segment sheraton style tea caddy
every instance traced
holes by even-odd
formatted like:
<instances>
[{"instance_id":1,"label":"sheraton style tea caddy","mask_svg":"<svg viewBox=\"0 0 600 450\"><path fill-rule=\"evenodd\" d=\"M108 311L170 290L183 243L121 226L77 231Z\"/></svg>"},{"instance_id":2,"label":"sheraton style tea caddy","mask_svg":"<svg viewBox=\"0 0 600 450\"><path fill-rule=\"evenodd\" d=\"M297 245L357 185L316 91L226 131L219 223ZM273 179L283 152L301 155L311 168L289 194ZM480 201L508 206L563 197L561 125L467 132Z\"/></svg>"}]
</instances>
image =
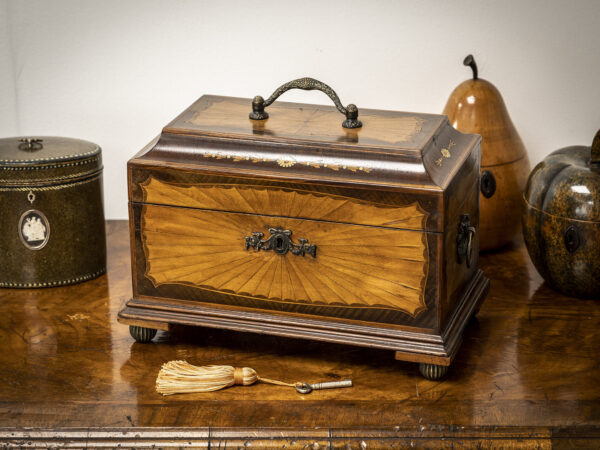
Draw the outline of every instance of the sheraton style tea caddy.
<instances>
[{"instance_id":1,"label":"sheraton style tea caddy","mask_svg":"<svg viewBox=\"0 0 600 450\"><path fill-rule=\"evenodd\" d=\"M421 374L433 380L442 377L456 354L464 328L487 294L489 282L478 268L478 232L480 136L458 133L444 116L373 110L360 110L353 105L344 107L331 87L307 77L285 84L266 100L203 96L163 129L161 133L128 163L133 282L133 297L119 314L119 322L130 325L131 335L139 342L151 341L157 329L168 330L172 323L287 336L394 350L397 359L420 363ZM290 88L323 90L337 107L277 102L272 101Z\"/></svg>"}]
</instances>

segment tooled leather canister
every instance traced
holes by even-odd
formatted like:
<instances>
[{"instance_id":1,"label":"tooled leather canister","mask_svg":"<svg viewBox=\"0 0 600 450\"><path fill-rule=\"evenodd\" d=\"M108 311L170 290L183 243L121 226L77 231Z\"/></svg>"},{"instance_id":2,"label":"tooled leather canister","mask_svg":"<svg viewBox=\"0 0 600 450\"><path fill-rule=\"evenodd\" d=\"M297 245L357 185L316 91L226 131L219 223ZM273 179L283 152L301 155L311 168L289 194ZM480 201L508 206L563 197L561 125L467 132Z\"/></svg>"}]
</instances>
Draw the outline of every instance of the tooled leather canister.
<instances>
[{"instance_id":1,"label":"tooled leather canister","mask_svg":"<svg viewBox=\"0 0 600 450\"><path fill-rule=\"evenodd\" d=\"M62 137L0 138L0 247L2 254L0 261L0 288L31 288L50 287L77 283L97 277L106 271L106 254L105 231L102 192L102 160L100 147L92 142Z\"/></svg>"}]
</instances>

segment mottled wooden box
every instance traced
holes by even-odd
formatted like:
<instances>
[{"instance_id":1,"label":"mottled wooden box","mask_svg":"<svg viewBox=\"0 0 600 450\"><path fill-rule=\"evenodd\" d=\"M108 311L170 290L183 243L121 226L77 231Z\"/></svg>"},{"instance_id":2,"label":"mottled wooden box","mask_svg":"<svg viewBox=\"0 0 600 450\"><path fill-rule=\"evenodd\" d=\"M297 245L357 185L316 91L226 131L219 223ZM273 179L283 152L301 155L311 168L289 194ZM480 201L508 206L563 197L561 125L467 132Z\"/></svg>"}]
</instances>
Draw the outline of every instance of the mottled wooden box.
<instances>
[{"instance_id":1,"label":"mottled wooden box","mask_svg":"<svg viewBox=\"0 0 600 450\"><path fill-rule=\"evenodd\" d=\"M119 315L119 321L131 326L132 335L141 342L153 338L156 329L168 329L171 324L184 324L304 338L394 350L398 359L420 362L422 373L431 378L442 376L457 351L464 326L485 297L489 283L478 268L478 223L480 138L453 130L445 116L374 110L360 110L361 129L342 128L342 118L334 107L278 102L269 107L270 118L250 121L251 99L203 96L171 123L128 164L133 281L133 297Z\"/></svg>"}]
</instances>

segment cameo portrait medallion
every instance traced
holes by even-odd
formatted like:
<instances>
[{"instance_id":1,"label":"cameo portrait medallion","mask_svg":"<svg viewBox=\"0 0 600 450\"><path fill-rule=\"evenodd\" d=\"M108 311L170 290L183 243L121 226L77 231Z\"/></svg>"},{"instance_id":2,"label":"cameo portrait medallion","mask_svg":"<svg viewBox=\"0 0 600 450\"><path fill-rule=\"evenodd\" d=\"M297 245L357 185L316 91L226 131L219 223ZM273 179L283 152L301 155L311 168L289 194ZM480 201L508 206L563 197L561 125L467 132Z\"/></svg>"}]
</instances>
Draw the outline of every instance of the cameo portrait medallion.
<instances>
[{"instance_id":1,"label":"cameo portrait medallion","mask_svg":"<svg viewBox=\"0 0 600 450\"><path fill-rule=\"evenodd\" d=\"M19 236L23 244L30 250L40 250L47 244L50 234L50 226L47 218L42 212L35 210L28 210L22 214L18 225Z\"/></svg>"}]
</instances>

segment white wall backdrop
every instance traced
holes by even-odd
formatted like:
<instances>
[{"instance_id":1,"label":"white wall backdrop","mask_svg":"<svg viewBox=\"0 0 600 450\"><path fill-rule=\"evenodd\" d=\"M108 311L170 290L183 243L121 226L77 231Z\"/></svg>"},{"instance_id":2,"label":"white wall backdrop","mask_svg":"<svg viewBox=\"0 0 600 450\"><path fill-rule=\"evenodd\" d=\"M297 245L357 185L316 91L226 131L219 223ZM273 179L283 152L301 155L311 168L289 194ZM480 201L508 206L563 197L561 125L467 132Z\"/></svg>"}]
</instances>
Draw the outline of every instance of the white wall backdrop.
<instances>
[{"instance_id":1,"label":"white wall backdrop","mask_svg":"<svg viewBox=\"0 0 600 450\"><path fill-rule=\"evenodd\" d=\"M345 102L364 107L440 113L452 89L471 74L461 63L466 53L475 54L481 77L490 80L500 89L534 164L554 149L571 144L589 144L600 123L600 38L598 32L600 1L506 1L311 1L295 2L262 0L258 2L78 0L31 1L0 0L0 134L5 135L60 135L88 139L102 145L105 159L105 207L108 218L127 218L125 162L162 129L165 124L203 93L248 97L270 94L279 84L303 76L311 76L330 84ZM329 100L319 92L290 91L284 99L327 104Z\"/></svg>"},{"instance_id":2,"label":"white wall backdrop","mask_svg":"<svg viewBox=\"0 0 600 450\"><path fill-rule=\"evenodd\" d=\"M13 135L18 128L17 121L15 72L14 71L12 49L12 43L9 26L8 3L4 0L0 0L0 136Z\"/></svg>"}]
</instances>

